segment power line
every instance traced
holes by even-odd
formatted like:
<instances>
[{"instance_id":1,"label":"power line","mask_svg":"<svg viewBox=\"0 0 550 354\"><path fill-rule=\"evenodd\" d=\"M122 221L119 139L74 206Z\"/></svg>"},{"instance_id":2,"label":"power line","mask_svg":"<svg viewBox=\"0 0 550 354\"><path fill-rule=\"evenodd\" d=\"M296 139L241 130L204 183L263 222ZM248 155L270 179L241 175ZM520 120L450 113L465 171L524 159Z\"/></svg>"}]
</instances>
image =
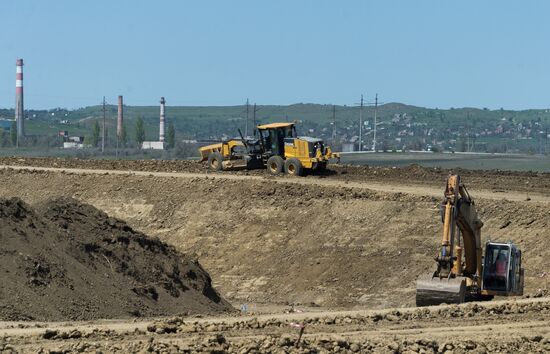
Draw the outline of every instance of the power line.
<instances>
[{"instance_id":1,"label":"power line","mask_svg":"<svg viewBox=\"0 0 550 354\"><path fill-rule=\"evenodd\" d=\"M248 136L248 129L249 111L249 100L247 97L246 104L246 111L245 128L245 136Z\"/></svg>"},{"instance_id":2,"label":"power line","mask_svg":"<svg viewBox=\"0 0 550 354\"><path fill-rule=\"evenodd\" d=\"M333 105L332 115L333 125L332 141L332 145L334 146L336 141L336 107L337 106Z\"/></svg>"},{"instance_id":3,"label":"power line","mask_svg":"<svg viewBox=\"0 0 550 354\"><path fill-rule=\"evenodd\" d=\"M373 103L369 103L369 105L370 105L374 104L375 108L374 113L374 122L373 141L373 146L372 148L373 152L376 152L377 136L377 125L378 125L377 121L377 117L378 105L381 104L385 104L382 102L378 102L378 95L376 92L375 98L375 102Z\"/></svg>"},{"instance_id":4,"label":"power line","mask_svg":"<svg viewBox=\"0 0 550 354\"><path fill-rule=\"evenodd\" d=\"M103 96L103 104L102 108L103 112L103 118L102 137L102 143L101 152L104 153L105 143L105 133L106 115L106 105L105 96Z\"/></svg>"},{"instance_id":5,"label":"power line","mask_svg":"<svg viewBox=\"0 0 550 354\"><path fill-rule=\"evenodd\" d=\"M359 151L362 151L362 124L363 126L362 119L363 113L364 99L363 94L361 94L360 105L359 124Z\"/></svg>"},{"instance_id":6,"label":"power line","mask_svg":"<svg viewBox=\"0 0 550 354\"><path fill-rule=\"evenodd\" d=\"M253 112L253 135L257 134L256 133L256 112L257 112L262 109L261 108L257 108L256 103L254 103Z\"/></svg>"}]
</instances>

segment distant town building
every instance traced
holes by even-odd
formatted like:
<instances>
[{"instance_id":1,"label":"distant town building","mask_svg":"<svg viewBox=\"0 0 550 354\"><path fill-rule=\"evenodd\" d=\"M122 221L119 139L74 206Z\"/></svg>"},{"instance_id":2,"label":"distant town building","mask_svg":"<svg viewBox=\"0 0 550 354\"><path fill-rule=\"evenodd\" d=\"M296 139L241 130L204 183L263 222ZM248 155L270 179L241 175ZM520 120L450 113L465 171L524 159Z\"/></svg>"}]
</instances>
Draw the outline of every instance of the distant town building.
<instances>
[{"instance_id":1,"label":"distant town building","mask_svg":"<svg viewBox=\"0 0 550 354\"><path fill-rule=\"evenodd\" d=\"M164 150L165 148L165 143L161 141L144 141L142 144L142 149L147 150Z\"/></svg>"},{"instance_id":2,"label":"distant town building","mask_svg":"<svg viewBox=\"0 0 550 354\"><path fill-rule=\"evenodd\" d=\"M63 148L68 149L79 149L84 147L84 137L82 136L69 136L68 131L61 131L57 134L63 138Z\"/></svg>"},{"instance_id":3,"label":"distant town building","mask_svg":"<svg viewBox=\"0 0 550 354\"><path fill-rule=\"evenodd\" d=\"M71 141L68 141L63 143L63 148L66 149L79 149L84 147L85 146L81 143L79 143Z\"/></svg>"},{"instance_id":4,"label":"distant town building","mask_svg":"<svg viewBox=\"0 0 550 354\"><path fill-rule=\"evenodd\" d=\"M343 143L342 146L342 152L354 152L355 150L355 144L353 143Z\"/></svg>"}]
</instances>

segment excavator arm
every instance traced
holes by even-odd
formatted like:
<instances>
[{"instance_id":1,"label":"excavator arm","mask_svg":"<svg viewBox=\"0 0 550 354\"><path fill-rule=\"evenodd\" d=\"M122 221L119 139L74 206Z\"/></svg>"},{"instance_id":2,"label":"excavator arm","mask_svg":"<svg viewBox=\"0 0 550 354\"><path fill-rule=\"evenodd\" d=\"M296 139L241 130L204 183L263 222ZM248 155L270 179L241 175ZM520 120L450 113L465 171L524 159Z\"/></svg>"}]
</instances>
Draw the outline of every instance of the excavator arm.
<instances>
[{"instance_id":1,"label":"excavator arm","mask_svg":"<svg viewBox=\"0 0 550 354\"><path fill-rule=\"evenodd\" d=\"M466 188L462 183L459 175L452 175L448 177L443 201L441 207L443 226L443 232L438 254L436 258L437 266L436 271L420 278L417 282L417 292L416 301L419 306L433 305L445 302L464 302L469 289L475 288L476 292L481 286L482 257L481 238L481 229L483 225L476 212L475 205Z\"/></svg>"},{"instance_id":2,"label":"excavator arm","mask_svg":"<svg viewBox=\"0 0 550 354\"><path fill-rule=\"evenodd\" d=\"M484 225L478 217L474 202L470 196L465 186L461 183L460 176L456 175L452 175L448 177L446 189L444 193L445 197L442 203L443 225L443 234L440 251L437 260L439 265L437 273L439 277L446 277L450 275L453 277L464 274L481 276L481 258L482 254L481 243L481 227ZM461 258L464 254L464 260Z\"/></svg>"}]
</instances>

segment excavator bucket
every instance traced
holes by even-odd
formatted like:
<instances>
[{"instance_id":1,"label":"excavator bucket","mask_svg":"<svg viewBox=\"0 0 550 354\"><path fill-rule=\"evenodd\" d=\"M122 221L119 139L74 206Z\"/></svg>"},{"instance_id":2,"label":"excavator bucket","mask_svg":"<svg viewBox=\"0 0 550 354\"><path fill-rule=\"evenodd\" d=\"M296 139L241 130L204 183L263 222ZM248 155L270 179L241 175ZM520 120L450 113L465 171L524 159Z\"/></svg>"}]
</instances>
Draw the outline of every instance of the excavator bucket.
<instances>
[{"instance_id":1,"label":"excavator bucket","mask_svg":"<svg viewBox=\"0 0 550 354\"><path fill-rule=\"evenodd\" d=\"M461 303L465 302L466 285L466 281L464 277L450 278L451 279L445 278L434 277L432 273L418 278L416 285L416 306L430 306L442 304Z\"/></svg>"}]
</instances>

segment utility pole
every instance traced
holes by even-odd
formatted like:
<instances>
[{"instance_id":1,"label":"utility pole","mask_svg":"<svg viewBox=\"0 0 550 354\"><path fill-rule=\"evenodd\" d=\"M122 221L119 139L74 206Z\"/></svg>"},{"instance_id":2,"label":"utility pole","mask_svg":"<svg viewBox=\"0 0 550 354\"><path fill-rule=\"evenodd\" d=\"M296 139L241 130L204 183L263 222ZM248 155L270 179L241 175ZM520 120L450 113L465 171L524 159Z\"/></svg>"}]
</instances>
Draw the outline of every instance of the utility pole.
<instances>
[{"instance_id":1,"label":"utility pole","mask_svg":"<svg viewBox=\"0 0 550 354\"><path fill-rule=\"evenodd\" d=\"M375 99L375 104L374 119L374 123L373 142L373 152L376 152L376 147L377 129L377 117L378 99L378 95L376 92Z\"/></svg>"},{"instance_id":2,"label":"utility pole","mask_svg":"<svg viewBox=\"0 0 550 354\"><path fill-rule=\"evenodd\" d=\"M105 97L104 95L103 97L103 117L102 136L102 146L101 150L103 154L104 153L105 143L105 130L106 116Z\"/></svg>"},{"instance_id":3,"label":"utility pole","mask_svg":"<svg viewBox=\"0 0 550 354\"><path fill-rule=\"evenodd\" d=\"M545 154L548 154L548 126L546 126L545 135Z\"/></svg>"},{"instance_id":4,"label":"utility pole","mask_svg":"<svg viewBox=\"0 0 550 354\"><path fill-rule=\"evenodd\" d=\"M252 126L253 132L254 137L256 134L256 113L262 108L256 108L256 103L254 103L253 110L253 128Z\"/></svg>"},{"instance_id":5,"label":"utility pole","mask_svg":"<svg viewBox=\"0 0 550 354\"><path fill-rule=\"evenodd\" d=\"M119 145L120 136L118 133L116 136L116 151L115 155L116 159L118 159L118 155Z\"/></svg>"},{"instance_id":6,"label":"utility pole","mask_svg":"<svg viewBox=\"0 0 550 354\"><path fill-rule=\"evenodd\" d=\"M363 126L362 119L363 109L364 101L363 94L361 95L360 106L359 125L359 151L362 151L362 124Z\"/></svg>"},{"instance_id":7,"label":"utility pole","mask_svg":"<svg viewBox=\"0 0 550 354\"><path fill-rule=\"evenodd\" d=\"M377 119L378 105L384 103L378 101L378 95L376 92L375 98L375 102L371 102L367 104L372 105L374 104L375 109L374 110L374 121L373 140L373 144L372 148L373 152L376 152L377 134L377 124L378 126Z\"/></svg>"},{"instance_id":8,"label":"utility pole","mask_svg":"<svg viewBox=\"0 0 550 354\"><path fill-rule=\"evenodd\" d=\"M249 100L247 97L246 106L246 112L245 129L245 136L248 136L248 129L249 111Z\"/></svg>"},{"instance_id":9,"label":"utility pole","mask_svg":"<svg viewBox=\"0 0 550 354\"><path fill-rule=\"evenodd\" d=\"M332 141L332 146L335 146L336 138L336 107L337 106L333 105L333 109L332 116L333 124Z\"/></svg>"},{"instance_id":10,"label":"utility pole","mask_svg":"<svg viewBox=\"0 0 550 354\"><path fill-rule=\"evenodd\" d=\"M470 114L468 111L467 116L467 152L470 152L470 134L471 129L470 124Z\"/></svg>"}]
</instances>

